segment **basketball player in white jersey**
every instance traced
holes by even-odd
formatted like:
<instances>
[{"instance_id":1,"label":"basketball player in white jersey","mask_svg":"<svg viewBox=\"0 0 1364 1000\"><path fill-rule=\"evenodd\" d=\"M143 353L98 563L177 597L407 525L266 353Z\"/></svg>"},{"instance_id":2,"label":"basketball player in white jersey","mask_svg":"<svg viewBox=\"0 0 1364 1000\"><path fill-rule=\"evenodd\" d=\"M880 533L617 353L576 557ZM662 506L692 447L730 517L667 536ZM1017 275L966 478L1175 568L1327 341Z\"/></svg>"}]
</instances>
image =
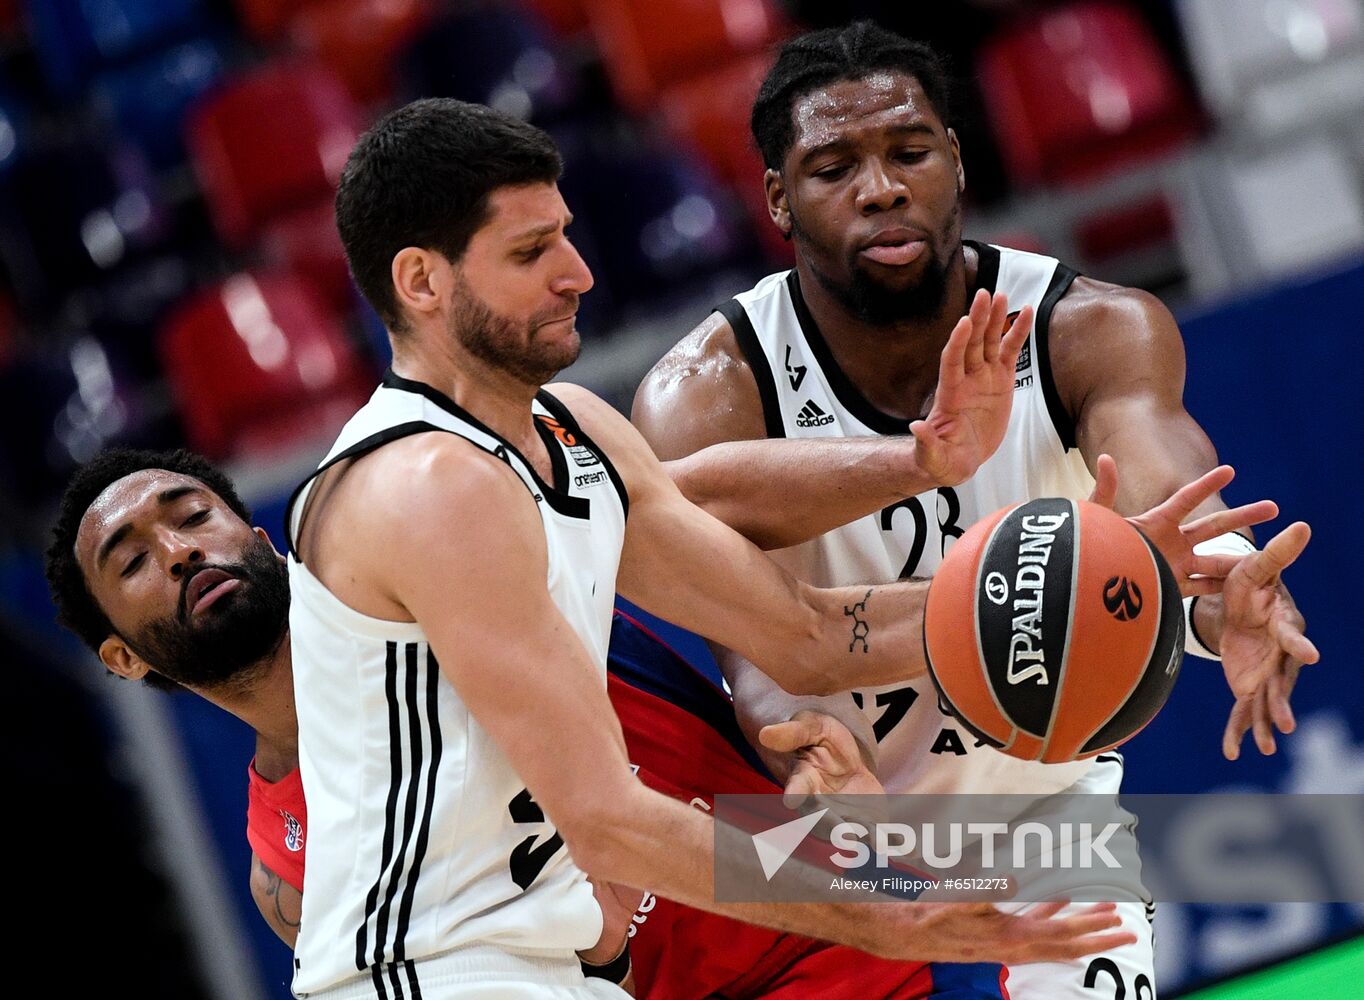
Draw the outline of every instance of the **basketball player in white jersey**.
<instances>
[{"instance_id":1,"label":"basketball player in white jersey","mask_svg":"<svg viewBox=\"0 0 1364 1000\"><path fill-rule=\"evenodd\" d=\"M767 466L772 481L818 479L830 487L820 512L836 530L777 554L793 575L820 586L930 576L954 539L979 518L1007 504L1043 496L1088 497L1100 472L1102 494L1115 490L1109 453L1123 471L1115 508L1126 515L1150 508L1217 463L1211 442L1183 408L1184 348L1166 307L1146 293L1083 278L1054 259L963 240L960 205L966 177L947 114L943 71L932 51L862 21L845 29L811 33L785 44L757 97L751 120L768 169L764 179L772 221L795 244L796 268L764 279L713 314L658 363L635 397L634 421L662 459L674 459L719 442L766 437L815 439L804 456ZM1061 766L1026 763L996 752L941 709L927 679L854 691L852 698L794 701L731 651L719 652L748 732L815 707L826 715L801 717L806 731L793 743L835 745L841 718L877 761L877 775L889 792L1116 791L1123 770L1119 754ZM1210 550L1244 556L1219 596L1192 602L1193 650L1221 657L1237 701L1223 741L1229 757L1252 724L1261 750L1273 752L1271 725L1293 729L1288 697L1301 664L1318 658L1278 574L1308 542L1307 525L1295 524L1257 554L1248 538L1230 533L1210 543ZM947 476L939 490L915 496L899 492L884 436L913 435L915 447L932 440L931 413L943 345L964 313L990 325L1006 322L1000 297L1035 314L1033 329L1017 360L1010 423L998 450L963 482ZM1155 992L1147 901L1134 900L1119 907L1138 942L1102 958L1138 997ZM1013 970L1008 987L1022 999L1092 996L1093 972L1083 961ZM768 761L796 790L827 790L827 764L815 766L807 754ZM837 781L841 790L875 788L877 783L845 759ZM1214 495L1200 509L1206 514L1224 507Z\"/></svg>"},{"instance_id":2,"label":"basketball player in white jersey","mask_svg":"<svg viewBox=\"0 0 1364 1000\"><path fill-rule=\"evenodd\" d=\"M582 997L613 992L602 980L584 980L574 952L597 941L603 918L585 877L649 889L687 904L897 957L1072 957L1131 941L1128 933L1104 934L1112 913L1100 908L1055 924L1042 914L1007 918L989 906L716 904L713 883L714 827L699 811L648 790L632 775L605 688L605 653L614 592L741 651L791 690L822 693L921 674L923 583L821 590L796 583L741 537L684 500L637 432L610 407L581 389L539 387L578 355L575 311L592 278L564 232L571 218L556 186L561 161L549 136L517 119L457 101L428 99L392 112L362 137L348 159L337 198L338 225L356 283L389 327L394 367L289 505L290 626L302 779L308 798L310 844L294 988L298 995L336 997ZM870 650L850 655L848 636L871 630ZM859 623L845 609L864 602Z\"/></svg>"}]
</instances>

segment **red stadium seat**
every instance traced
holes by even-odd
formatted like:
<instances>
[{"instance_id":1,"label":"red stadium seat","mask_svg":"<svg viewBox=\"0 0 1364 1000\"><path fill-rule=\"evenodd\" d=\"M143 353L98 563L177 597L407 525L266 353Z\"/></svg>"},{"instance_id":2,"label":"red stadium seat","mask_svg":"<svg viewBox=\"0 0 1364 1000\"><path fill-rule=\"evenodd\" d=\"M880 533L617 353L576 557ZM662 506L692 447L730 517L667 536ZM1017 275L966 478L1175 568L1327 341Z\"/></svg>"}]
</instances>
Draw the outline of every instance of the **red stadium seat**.
<instances>
[{"instance_id":1,"label":"red stadium seat","mask_svg":"<svg viewBox=\"0 0 1364 1000\"><path fill-rule=\"evenodd\" d=\"M589 23L586 0L528 0L527 6L537 13L544 22L557 34L563 36L575 34L586 29Z\"/></svg>"},{"instance_id":2,"label":"red stadium seat","mask_svg":"<svg viewBox=\"0 0 1364 1000\"><path fill-rule=\"evenodd\" d=\"M239 18L253 36L260 41L270 41L278 39L283 33L290 20L298 11L320 0L233 0Z\"/></svg>"},{"instance_id":3,"label":"red stadium seat","mask_svg":"<svg viewBox=\"0 0 1364 1000\"><path fill-rule=\"evenodd\" d=\"M270 266L297 274L307 279L324 298L328 306L339 313L346 311L351 306L353 292L345 253L334 219L334 206L331 198L325 198L312 205L285 214L268 224L261 237L258 248Z\"/></svg>"},{"instance_id":4,"label":"red stadium seat","mask_svg":"<svg viewBox=\"0 0 1364 1000\"><path fill-rule=\"evenodd\" d=\"M669 84L708 72L739 57L762 51L789 32L789 26L772 0L616 0L586 0L591 25L608 74L620 102L635 113L647 112L659 91Z\"/></svg>"},{"instance_id":5,"label":"red stadium seat","mask_svg":"<svg viewBox=\"0 0 1364 1000\"><path fill-rule=\"evenodd\" d=\"M283 64L273 66L228 84L195 106L188 119L187 142L192 162L220 237L234 248L246 247L270 220L330 196L361 127L357 110L339 80L328 70L313 64Z\"/></svg>"},{"instance_id":6,"label":"red stadium seat","mask_svg":"<svg viewBox=\"0 0 1364 1000\"><path fill-rule=\"evenodd\" d=\"M432 6L417 0L327 0L306 7L297 14L290 25L289 35L298 47L316 58L336 73L355 100L365 103L378 101L388 96L392 89L392 67L396 53L415 35L430 16Z\"/></svg>"},{"instance_id":7,"label":"red stadium seat","mask_svg":"<svg viewBox=\"0 0 1364 1000\"><path fill-rule=\"evenodd\" d=\"M272 450L332 433L363 403L371 386L370 378L339 322L326 310L307 282L282 272L238 274L194 296L173 313L161 331L159 344L167 376L179 405L190 446L215 459Z\"/></svg>"},{"instance_id":8,"label":"red stadium seat","mask_svg":"<svg viewBox=\"0 0 1364 1000\"><path fill-rule=\"evenodd\" d=\"M782 239L768 215L764 183L765 166L753 140L749 124L752 102L773 59L767 52L739 61L720 70L670 86L660 97L657 105L666 128L679 140L689 143L733 190L745 208L768 254L775 260L785 262L791 258L791 245Z\"/></svg>"},{"instance_id":9,"label":"red stadium seat","mask_svg":"<svg viewBox=\"0 0 1364 1000\"><path fill-rule=\"evenodd\" d=\"M1082 179L1104 173L1126 163L1164 153L1194 136L1201 117L1146 24L1127 5L1099 0L1050 9L994 37L982 49L978 64L981 87L1004 159L1016 182L1025 185Z\"/></svg>"}]
</instances>

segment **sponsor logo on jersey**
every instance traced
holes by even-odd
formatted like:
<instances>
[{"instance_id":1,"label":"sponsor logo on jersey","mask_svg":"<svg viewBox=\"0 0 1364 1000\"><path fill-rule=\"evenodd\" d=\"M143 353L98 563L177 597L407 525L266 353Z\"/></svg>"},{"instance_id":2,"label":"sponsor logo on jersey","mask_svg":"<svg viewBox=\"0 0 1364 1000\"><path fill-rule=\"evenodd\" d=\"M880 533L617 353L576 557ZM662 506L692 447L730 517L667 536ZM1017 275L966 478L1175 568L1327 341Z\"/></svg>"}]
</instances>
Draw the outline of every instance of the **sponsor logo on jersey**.
<instances>
[{"instance_id":1,"label":"sponsor logo on jersey","mask_svg":"<svg viewBox=\"0 0 1364 1000\"><path fill-rule=\"evenodd\" d=\"M1103 600L1105 608L1119 621L1135 620L1141 613L1143 602L1142 594L1137 584L1124 577L1115 576L1109 579L1104 586Z\"/></svg>"},{"instance_id":2,"label":"sponsor logo on jersey","mask_svg":"<svg viewBox=\"0 0 1364 1000\"><path fill-rule=\"evenodd\" d=\"M537 414L536 418L548 429L553 433L557 440L565 446L570 447L577 445L577 440L574 434L552 417Z\"/></svg>"},{"instance_id":3,"label":"sponsor logo on jersey","mask_svg":"<svg viewBox=\"0 0 1364 1000\"><path fill-rule=\"evenodd\" d=\"M304 847L304 837L301 823L288 811L280 810L280 814L285 821L285 832L284 843L287 849L292 852L302 851Z\"/></svg>"},{"instance_id":4,"label":"sponsor logo on jersey","mask_svg":"<svg viewBox=\"0 0 1364 1000\"><path fill-rule=\"evenodd\" d=\"M807 399L796 417L795 423L798 427L809 428L823 426L833 423L835 418L821 409L813 400Z\"/></svg>"},{"instance_id":5,"label":"sponsor logo on jersey","mask_svg":"<svg viewBox=\"0 0 1364 1000\"><path fill-rule=\"evenodd\" d=\"M807 370L806 366L800 365L792 366L792 352L789 343L786 347L785 362L785 369L793 391L798 391L805 377Z\"/></svg>"},{"instance_id":6,"label":"sponsor logo on jersey","mask_svg":"<svg viewBox=\"0 0 1364 1000\"><path fill-rule=\"evenodd\" d=\"M600 459L591 449L584 445L575 445L568 448L570 456L578 467L588 467L600 464Z\"/></svg>"},{"instance_id":7,"label":"sponsor logo on jersey","mask_svg":"<svg viewBox=\"0 0 1364 1000\"><path fill-rule=\"evenodd\" d=\"M607 480L607 473L603 470L597 470L592 472L580 474L574 477L574 484L576 488L583 488L597 485Z\"/></svg>"},{"instance_id":8,"label":"sponsor logo on jersey","mask_svg":"<svg viewBox=\"0 0 1364 1000\"><path fill-rule=\"evenodd\" d=\"M1006 677L1010 686L1034 679L1040 687L1049 684L1042 634L1042 613L1047 564L1058 531L1070 516L1069 512L1055 515L1034 515L1022 518L1018 560L1019 566L1015 580L1014 611Z\"/></svg>"}]
</instances>

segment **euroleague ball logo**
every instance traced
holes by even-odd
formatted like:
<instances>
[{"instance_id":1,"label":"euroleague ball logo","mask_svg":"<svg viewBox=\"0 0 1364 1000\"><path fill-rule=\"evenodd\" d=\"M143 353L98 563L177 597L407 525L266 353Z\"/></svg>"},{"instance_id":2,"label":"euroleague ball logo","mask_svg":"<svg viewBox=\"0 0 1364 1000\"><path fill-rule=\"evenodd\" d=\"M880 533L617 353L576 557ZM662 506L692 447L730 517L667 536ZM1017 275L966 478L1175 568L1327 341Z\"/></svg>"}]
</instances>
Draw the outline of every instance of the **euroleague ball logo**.
<instances>
[{"instance_id":1,"label":"euroleague ball logo","mask_svg":"<svg viewBox=\"0 0 1364 1000\"><path fill-rule=\"evenodd\" d=\"M1105 608L1119 621L1135 620L1139 616L1143 604L1141 591L1137 585L1124 577L1115 576L1109 579L1104 587L1103 598Z\"/></svg>"}]
</instances>

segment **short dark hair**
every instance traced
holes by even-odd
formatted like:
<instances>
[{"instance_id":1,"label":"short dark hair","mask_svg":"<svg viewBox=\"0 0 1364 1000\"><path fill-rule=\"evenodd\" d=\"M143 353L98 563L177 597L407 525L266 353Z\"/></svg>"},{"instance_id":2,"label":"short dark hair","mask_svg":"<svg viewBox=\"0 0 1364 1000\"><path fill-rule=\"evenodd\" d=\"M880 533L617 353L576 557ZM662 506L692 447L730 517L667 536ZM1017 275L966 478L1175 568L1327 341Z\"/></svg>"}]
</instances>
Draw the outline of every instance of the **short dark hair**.
<instances>
[{"instance_id":1,"label":"short dark hair","mask_svg":"<svg viewBox=\"0 0 1364 1000\"><path fill-rule=\"evenodd\" d=\"M865 19L840 28L815 31L796 37L782 46L755 99L750 120L752 133L767 168L779 171L796 138L791 108L798 99L827 84L843 80L856 80L878 70L898 71L916 79L943 125L948 124L949 80L943 60L929 46L902 37Z\"/></svg>"},{"instance_id":2,"label":"short dark hair","mask_svg":"<svg viewBox=\"0 0 1364 1000\"><path fill-rule=\"evenodd\" d=\"M539 128L488 107L446 98L416 100L384 116L358 140L343 170L335 203L336 222L355 283L390 331L401 332L407 325L397 304L391 276L392 258L406 246L434 249L453 262L461 258L475 232L487 221L489 196L500 187L556 181L562 172L562 159L552 139Z\"/></svg>"},{"instance_id":3,"label":"short dark hair","mask_svg":"<svg viewBox=\"0 0 1364 1000\"><path fill-rule=\"evenodd\" d=\"M111 449L102 452L75 472L64 491L51 543L46 553L46 574L59 623L74 633L92 650L97 651L106 638L117 631L93 597L75 555L75 543L80 523L94 501L112 484L128 475L147 469L160 469L197 479L221 498L234 513L249 523L251 514L226 475L201 456L183 449L159 452L128 449Z\"/></svg>"}]
</instances>

